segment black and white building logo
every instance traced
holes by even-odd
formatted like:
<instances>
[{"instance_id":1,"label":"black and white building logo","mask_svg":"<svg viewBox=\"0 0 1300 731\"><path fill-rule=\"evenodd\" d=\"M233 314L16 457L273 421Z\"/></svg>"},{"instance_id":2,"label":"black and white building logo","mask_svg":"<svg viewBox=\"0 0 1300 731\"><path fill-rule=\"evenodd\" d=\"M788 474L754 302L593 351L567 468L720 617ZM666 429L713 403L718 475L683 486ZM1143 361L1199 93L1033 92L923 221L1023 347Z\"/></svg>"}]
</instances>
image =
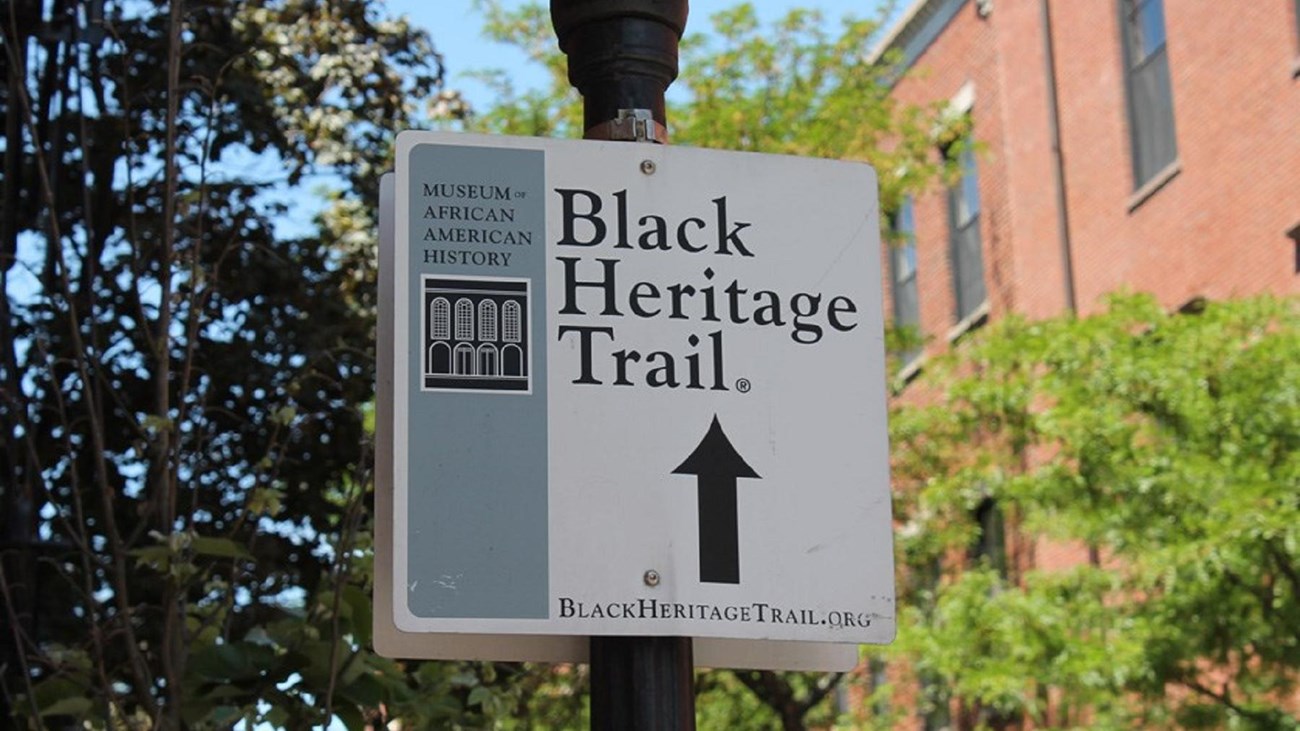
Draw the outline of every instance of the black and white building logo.
<instances>
[{"instance_id":1,"label":"black and white building logo","mask_svg":"<svg viewBox=\"0 0 1300 731\"><path fill-rule=\"evenodd\" d=\"M441 276L424 276L422 280L423 300L423 361L422 390L531 392L529 360L529 281L525 279L456 278Z\"/></svg>"}]
</instances>

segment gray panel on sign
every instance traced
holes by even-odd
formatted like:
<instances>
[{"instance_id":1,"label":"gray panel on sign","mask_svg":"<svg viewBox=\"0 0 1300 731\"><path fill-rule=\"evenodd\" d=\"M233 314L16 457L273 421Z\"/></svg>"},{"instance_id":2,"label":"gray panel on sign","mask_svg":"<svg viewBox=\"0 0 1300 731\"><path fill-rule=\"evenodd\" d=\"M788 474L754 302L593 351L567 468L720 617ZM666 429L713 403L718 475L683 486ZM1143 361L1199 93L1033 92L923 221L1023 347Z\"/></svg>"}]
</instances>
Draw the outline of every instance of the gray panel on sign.
<instances>
[{"instance_id":1,"label":"gray panel on sign","mask_svg":"<svg viewBox=\"0 0 1300 731\"><path fill-rule=\"evenodd\" d=\"M408 412L408 608L417 617L544 618L548 616L548 487L546 361L541 344L545 343L545 263L544 155L543 151L418 144L411 153L408 283L410 300Z\"/></svg>"}]
</instances>

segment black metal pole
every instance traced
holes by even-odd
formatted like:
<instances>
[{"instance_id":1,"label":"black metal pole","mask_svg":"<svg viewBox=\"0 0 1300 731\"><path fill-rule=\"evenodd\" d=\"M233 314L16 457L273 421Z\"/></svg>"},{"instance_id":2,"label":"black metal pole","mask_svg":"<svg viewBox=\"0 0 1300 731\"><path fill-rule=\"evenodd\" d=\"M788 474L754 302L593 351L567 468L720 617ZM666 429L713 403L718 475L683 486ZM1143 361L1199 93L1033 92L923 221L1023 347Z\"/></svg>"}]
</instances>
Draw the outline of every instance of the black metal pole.
<instances>
[{"instance_id":1,"label":"black metal pole","mask_svg":"<svg viewBox=\"0 0 1300 731\"><path fill-rule=\"evenodd\" d=\"M687 0L550 0L551 15L561 49L568 56L569 82L583 94L586 138L666 143L667 139L664 92L678 74L678 43L685 27L687 16Z\"/></svg>"},{"instance_id":2,"label":"black metal pole","mask_svg":"<svg viewBox=\"0 0 1300 731\"><path fill-rule=\"evenodd\" d=\"M595 637L590 637L590 702L591 730L596 731L694 731L695 716L692 641L689 637Z\"/></svg>"},{"instance_id":3,"label":"black metal pole","mask_svg":"<svg viewBox=\"0 0 1300 731\"><path fill-rule=\"evenodd\" d=\"M568 56L569 80L584 98L584 134L585 138L666 144L668 140L664 94L678 72L678 44L686 26L688 0L550 0L551 15L561 49ZM695 712L692 639L688 637L592 637L589 644L591 728L595 731L694 731Z\"/></svg>"}]
</instances>

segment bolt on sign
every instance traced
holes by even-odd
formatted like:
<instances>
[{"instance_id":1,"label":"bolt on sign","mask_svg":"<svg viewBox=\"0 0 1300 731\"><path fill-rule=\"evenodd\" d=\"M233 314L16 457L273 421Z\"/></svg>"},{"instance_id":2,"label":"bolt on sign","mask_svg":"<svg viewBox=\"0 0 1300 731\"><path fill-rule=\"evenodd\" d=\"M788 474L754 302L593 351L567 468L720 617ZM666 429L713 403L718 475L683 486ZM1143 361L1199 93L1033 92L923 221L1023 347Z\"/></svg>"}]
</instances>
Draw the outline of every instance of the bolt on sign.
<instances>
[{"instance_id":1,"label":"bolt on sign","mask_svg":"<svg viewBox=\"0 0 1300 731\"><path fill-rule=\"evenodd\" d=\"M393 278L391 376L392 500L392 621L401 632L512 635L656 635L840 643L889 642L895 630L878 211L875 172L865 164L674 147L404 131L397 140L394 265L380 275Z\"/></svg>"}]
</instances>

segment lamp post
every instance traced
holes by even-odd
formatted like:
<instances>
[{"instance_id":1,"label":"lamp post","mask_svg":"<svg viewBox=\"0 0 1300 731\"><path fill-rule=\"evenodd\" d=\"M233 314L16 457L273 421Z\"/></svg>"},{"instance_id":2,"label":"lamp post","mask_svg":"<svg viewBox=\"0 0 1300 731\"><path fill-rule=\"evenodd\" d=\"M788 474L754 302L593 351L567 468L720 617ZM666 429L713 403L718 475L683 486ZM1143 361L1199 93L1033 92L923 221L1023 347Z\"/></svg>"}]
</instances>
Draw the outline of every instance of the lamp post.
<instances>
[{"instance_id":1,"label":"lamp post","mask_svg":"<svg viewBox=\"0 0 1300 731\"><path fill-rule=\"evenodd\" d=\"M561 49L567 55L569 82L581 92L584 102L584 138L664 144L668 143L664 94L678 73L678 46L688 16L688 0L550 0L550 11ZM688 637L595 637L590 638L591 726L594 731L682 731L695 729L692 639Z\"/></svg>"},{"instance_id":2,"label":"lamp post","mask_svg":"<svg viewBox=\"0 0 1300 731\"><path fill-rule=\"evenodd\" d=\"M551 15L561 50L567 55L570 83L580 91L584 100L585 138L666 143L667 136L664 92L678 74L678 44L685 27L687 16L687 0L550 0Z\"/></svg>"}]
</instances>

